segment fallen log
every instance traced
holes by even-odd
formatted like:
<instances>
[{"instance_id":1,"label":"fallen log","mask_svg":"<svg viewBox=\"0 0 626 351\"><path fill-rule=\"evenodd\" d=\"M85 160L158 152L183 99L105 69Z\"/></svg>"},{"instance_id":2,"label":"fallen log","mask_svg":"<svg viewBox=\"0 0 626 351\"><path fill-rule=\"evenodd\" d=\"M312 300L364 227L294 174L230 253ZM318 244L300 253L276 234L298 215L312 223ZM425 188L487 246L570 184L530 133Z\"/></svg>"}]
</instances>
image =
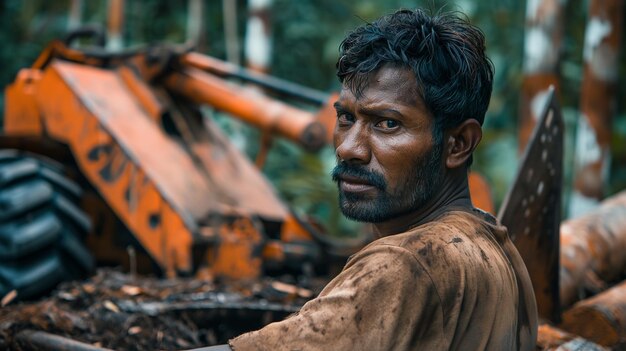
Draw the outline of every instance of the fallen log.
<instances>
[{"instance_id":1,"label":"fallen log","mask_svg":"<svg viewBox=\"0 0 626 351\"><path fill-rule=\"evenodd\" d=\"M626 346L626 281L625 281L591 298L578 302L570 309L564 312L561 327L565 330L583 337L604 346L614 347L618 346L621 347Z\"/></svg>"},{"instance_id":2,"label":"fallen log","mask_svg":"<svg viewBox=\"0 0 626 351\"><path fill-rule=\"evenodd\" d=\"M573 334L568 333L551 325L547 324L540 324L538 328L537 348L543 350L550 350L555 348L577 337Z\"/></svg>"},{"instance_id":3,"label":"fallen log","mask_svg":"<svg viewBox=\"0 0 626 351\"><path fill-rule=\"evenodd\" d=\"M608 351L608 349L604 347L575 335L548 324L541 324L538 329L537 348L538 350L547 351L573 351L577 350L596 351Z\"/></svg>"},{"instance_id":4,"label":"fallen log","mask_svg":"<svg viewBox=\"0 0 626 351\"><path fill-rule=\"evenodd\" d=\"M563 308L570 306L577 301L604 290L609 285L624 278L624 274L626 270L626 223L626 191L623 191L605 200L595 211L581 217L561 222L560 237L560 301Z\"/></svg>"}]
</instances>

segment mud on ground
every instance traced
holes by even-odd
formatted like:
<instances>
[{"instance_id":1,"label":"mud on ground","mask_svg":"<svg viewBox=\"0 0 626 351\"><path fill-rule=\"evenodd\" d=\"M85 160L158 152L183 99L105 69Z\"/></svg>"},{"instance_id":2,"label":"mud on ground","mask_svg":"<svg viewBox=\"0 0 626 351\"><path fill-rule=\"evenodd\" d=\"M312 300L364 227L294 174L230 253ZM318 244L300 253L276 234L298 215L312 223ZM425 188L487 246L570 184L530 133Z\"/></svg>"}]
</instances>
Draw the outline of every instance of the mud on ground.
<instances>
[{"instance_id":1,"label":"mud on ground","mask_svg":"<svg viewBox=\"0 0 626 351\"><path fill-rule=\"evenodd\" d=\"M32 348L17 337L19 333L26 330L43 331L100 347L118 350L179 350L225 343L228 339L247 331L257 329L270 322L282 319L294 312L323 287L323 282L307 282L303 288L286 279L279 280L269 278L243 283L230 283L189 278L163 279L151 277L136 277L111 269L101 269L94 277L85 281L64 283L49 296L33 302L10 302L0 309L0 350L26 350Z\"/></svg>"}]
</instances>

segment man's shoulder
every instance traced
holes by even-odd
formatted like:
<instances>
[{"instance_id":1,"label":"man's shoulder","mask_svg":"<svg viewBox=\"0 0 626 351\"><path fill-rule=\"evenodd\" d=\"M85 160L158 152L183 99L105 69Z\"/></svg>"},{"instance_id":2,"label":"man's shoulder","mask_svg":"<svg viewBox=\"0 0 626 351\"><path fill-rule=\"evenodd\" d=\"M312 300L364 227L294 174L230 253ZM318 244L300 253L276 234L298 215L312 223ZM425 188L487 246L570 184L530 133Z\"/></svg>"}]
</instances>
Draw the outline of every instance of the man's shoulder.
<instances>
[{"instance_id":1,"label":"man's shoulder","mask_svg":"<svg viewBox=\"0 0 626 351\"><path fill-rule=\"evenodd\" d=\"M492 274L492 270L501 271L506 271L510 269L510 264L497 237L503 233L496 233L499 229L495 222L491 223L480 215L467 212L457 211L447 214L433 221L399 234L393 235L379 239L371 244L370 248L389 246L401 248L412 255L419 264L427 271L436 276L444 271L448 273L461 273L468 270L471 275Z\"/></svg>"},{"instance_id":2,"label":"man's shoulder","mask_svg":"<svg viewBox=\"0 0 626 351\"><path fill-rule=\"evenodd\" d=\"M434 220L409 230L403 233L392 235L379 239L371 244L376 245L390 245L405 248L411 252L418 253L418 257L450 250L455 251L461 247L473 247L482 244L482 240L491 240L494 236L489 227L488 222L473 214L461 211L452 211Z\"/></svg>"}]
</instances>

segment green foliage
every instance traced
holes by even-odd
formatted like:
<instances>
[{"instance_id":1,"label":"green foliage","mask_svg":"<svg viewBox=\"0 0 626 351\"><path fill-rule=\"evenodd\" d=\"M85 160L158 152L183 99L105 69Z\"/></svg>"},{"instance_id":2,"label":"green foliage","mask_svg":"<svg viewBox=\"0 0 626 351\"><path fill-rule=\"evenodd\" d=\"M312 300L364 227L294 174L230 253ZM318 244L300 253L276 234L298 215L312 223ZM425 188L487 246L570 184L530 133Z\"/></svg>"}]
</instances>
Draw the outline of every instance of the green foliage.
<instances>
[{"instance_id":1,"label":"green foliage","mask_svg":"<svg viewBox=\"0 0 626 351\"><path fill-rule=\"evenodd\" d=\"M493 96L484 127L484 138L475 155L474 169L486 175L493 186L496 203L500 203L517 169L517 122L522 74L525 10L526 2L513 0L449 0L386 0L382 1L320 0L274 0L271 15L273 26L273 53L271 71L276 76L328 92L337 91L339 86L334 73L339 44L347 32L359 25L400 8L423 7L432 11L461 11L486 33L488 54L496 67ZM276 141L263 171L275 185L280 193L297 211L318 217L332 233L348 235L356 230L357 225L342 218L337 211L335 186L327 176L334 163L334 152L329 148L318 154L309 154L284 141ZM66 33L70 1L28 0L2 0L0 4L0 38L4 44L0 51L0 85L4 86L11 82L20 68L29 66L49 41ZM159 0L128 0L125 5L125 45L147 44L158 42L183 43L186 35L187 3ZM563 78L560 98L564 107L567 128L566 143L566 180L570 180L573 147L582 72L582 47L586 17L584 0L567 1L565 30L561 69ZM221 1L204 1L205 30L203 41L198 50L220 58L225 58L224 22ZM626 113L620 100L615 121L611 182L606 186L611 193L626 187ZM223 118L221 123L252 158L258 151L259 132ZM83 23L106 24L107 0L84 0ZM247 12L246 0L237 0L239 38L242 45ZM622 76L626 75L626 63L619 68ZM626 86L620 85L619 96L624 96Z\"/></svg>"},{"instance_id":2,"label":"green foliage","mask_svg":"<svg viewBox=\"0 0 626 351\"><path fill-rule=\"evenodd\" d=\"M60 36L67 24L64 16L67 12L68 4L63 1L34 1L2 0L0 4L0 40L3 44L0 50L0 61L2 65L0 72L0 87L4 87L14 79L19 69L29 66L36 58L48 42ZM4 111L4 95L3 92L0 96L0 109Z\"/></svg>"}]
</instances>

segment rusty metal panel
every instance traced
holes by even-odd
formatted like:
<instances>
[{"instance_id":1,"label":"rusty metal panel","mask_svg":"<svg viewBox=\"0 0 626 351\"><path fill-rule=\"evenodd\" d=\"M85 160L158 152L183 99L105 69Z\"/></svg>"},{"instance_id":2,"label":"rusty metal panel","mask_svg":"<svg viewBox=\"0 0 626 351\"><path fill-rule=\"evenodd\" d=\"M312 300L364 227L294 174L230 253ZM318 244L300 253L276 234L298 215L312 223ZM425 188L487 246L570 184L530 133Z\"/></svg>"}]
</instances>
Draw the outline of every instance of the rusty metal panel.
<instances>
[{"instance_id":1,"label":"rusty metal panel","mask_svg":"<svg viewBox=\"0 0 626 351\"><path fill-rule=\"evenodd\" d=\"M289 215L261 175L252 171L253 165L233 147L229 147L217 129L208 133L215 137L213 145L207 141L204 146L204 164L199 165L183 147L165 134L158 124L142 108L116 71L101 69L56 61L46 70L37 89L55 94L38 94L36 103L43 113L42 118L45 134L55 140L68 144L85 175L150 254L169 276L192 270L191 248L194 242L203 238L198 223L209 224L205 220L226 214L246 216L256 215L273 220L281 220ZM251 184L237 186L243 181Z\"/></svg>"},{"instance_id":2,"label":"rusty metal panel","mask_svg":"<svg viewBox=\"0 0 626 351\"><path fill-rule=\"evenodd\" d=\"M559 228L561 217L562 170L563 154L563 123L561 111L552 88L543 114L533 133L529 144L524 154L515 180L504 201L498 216L499 220L508 228L510 237L524 260L532 281L537 302L538 312L541 317L556 321L560 319L559 288Z\"/></svg>"},{"instance_id":3,"label":"rusty metal panel","mask_svg":"<svg viewBox=\"0 0 626 351\"><path fill-rule=\"evenodd\" d=\"M4 134L19 135L37 135L41 134L42 129L40 112L37 109L37 105L35 101L35 87L37 83L41 78L41 71L36 69L22 69L19 72L15 81L6 88L5 93L5 99L7 102L5 105L3 124Z\"/></svg>"},{"instance_id":4,"label":"rusty metal panel","mask_svg":"<svg viewBox=\"0 0 626 351\"><path fill-rule=\"evenodd\" d=\"M157 187L175 208L191 215L189 226L194 224L194 219L202 218L210 212L217 210L217 201L211 194L211 190L181 147L161 132L159 128L141 108L115 72L96 68L57 61L52 65L76 97L75 103L84 106L84 113L93 115L96 124L93 128L102 128L110 137L105 140L94 140L84 147L74 151L86 153L90 161L103 163L103 180L111 182L115 181L131 162L146 173L147 177L156 183ZM88 129L73 126L77 121L76 114L71 111L64 111L55 116L53 112L62 107L49 106L45 111L51 111L47 128L66 138L80 137ZM54 101L46 101L50 106ZM57 117L53 123L51 117Z\"/></svg>"},{"instance_id":5,"label":"rusty metal panel","mask_svg":"<svg viewBox=\"0 0 626 351\"><path fill-rule=\"evenodd\" d=\"M172 142L166 139L162 144L158 129L127 95L113 72L83 67L74 64L54 63L44 74L36 89L42 92L54 92L37 94L36 102L42 114L44 136L68 145L85 176L98 191L155 261L171 276L177 271L192 271L190 254L176 258L180 251L190 252L194 234L198 231L194 216L198 216L207 211L209 206L216 207L214 203L203 204L199 196L189 199L181 197L194 191L195 184L200 189L202 179L192 173L192 169L183 152L172 147ZM187 177L189 184L185 184L180 174L175 180L163 181L164 177L186 166L191 176ZM167 170L164 160L172 161L172 157L183 157L175 162L180 167L169 166L170 170L162 174L158 171ZM168 250L165 244L173 241L185 250ZM192 204L184 201L195 201L205 206L192 208ZM145 157L150 147L153 151L153 156ZM169 211L172 206L177 211ZM166 227L167 223L176 223Z\"/></svg>"},{"instance_id":6,"label":"rusty metal panel","mask_svg":"<svg viewBox=\"0 0 626 351\"><path fill-rule=\"evenodd\" d=\"M194 220L205 219L208 213L230 211L278 219L283 218L288 214L272 190L263 191L251 189L241 182L256 180L261 175L250 175L253 165L248 162L250 167L242 167L246 160L238 151L224 142L226 138L215 128L210 133L217 142L206 145L204 152L210 155L212 176L200 171L183 148L162 133L146 114L126 88L117 74L105 70L58 62L54 65L81 101L99 120L103 127L109 131L130 158L140 165L177 209L182 209L191 213ZM268 183L262 180L253 182L260 188L269 188ZM247 190L247 194L242 194L237 191L237 184ZM212 177L217 173L220 177Z\"/></svg>"}]
</instances>

